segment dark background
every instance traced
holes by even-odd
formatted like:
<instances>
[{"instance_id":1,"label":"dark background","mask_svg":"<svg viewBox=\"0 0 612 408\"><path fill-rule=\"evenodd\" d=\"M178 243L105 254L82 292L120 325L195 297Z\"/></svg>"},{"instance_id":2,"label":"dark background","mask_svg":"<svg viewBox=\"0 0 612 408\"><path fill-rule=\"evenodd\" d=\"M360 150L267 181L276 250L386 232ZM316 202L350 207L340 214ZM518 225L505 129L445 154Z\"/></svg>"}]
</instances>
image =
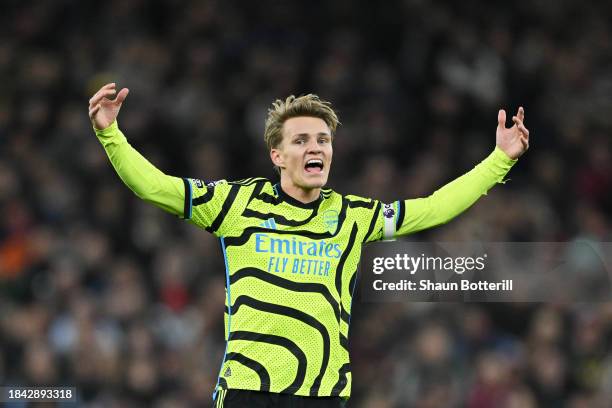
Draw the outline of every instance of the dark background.
<instances>
[{"instance_id":1,"label":"dark background","mask_svg":"<svg viewBox=\"0 0 612 408\"><path fill-rule=\"evenodd\" d=\"M93 133L87 115L88 100L102 84L113 81L131 90L119 116L119 124L132 144L167 174L212 180L258 176L275 177L262 139L266 110L274 99L311 92L333 102L343 123L334 142L334 164L329 186L340 192L363 195L387 201L425 196L481 161L494 147L497 110L505 107L509 117L524 105L532 146L511 172L509 183L498 186L468 212L446 226L411 236L416 240L553 241L610 241L612 199L611 132L612 126L611 2L537 0L528 2L443 1L232 1L119 0L115 1L2 1L0 20L0 384L77 386L85 407L169 407L208 406L223 353L224 266L215 238L137 199L118 179ZM469 304L435 303L373 304L355 301L352 321L353 407L605 407L612 401L612 304Z\"/></svg>"}]
</instances>

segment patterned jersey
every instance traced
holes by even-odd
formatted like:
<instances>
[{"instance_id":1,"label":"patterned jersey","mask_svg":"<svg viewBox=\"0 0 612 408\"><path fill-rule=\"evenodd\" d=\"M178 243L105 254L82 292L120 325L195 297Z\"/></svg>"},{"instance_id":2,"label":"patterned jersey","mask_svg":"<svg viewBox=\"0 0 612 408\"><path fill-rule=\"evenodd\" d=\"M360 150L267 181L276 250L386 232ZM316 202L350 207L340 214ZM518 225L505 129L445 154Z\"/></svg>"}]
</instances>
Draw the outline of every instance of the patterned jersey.
<instances>
[{"instance_id":1,"label":"patterned jersey","mask_svg":"<svg viewBox=\"0 0 612 408\"><path fill-rule=\"evenodd\" d=\"M263 178L251 178L234 182L220 181L206 184L198 179L185 179L185 218L219 237L225 260L226 274L226 296L225 319L226 350L215 390L238 389L286 393L305 396L332 396L349 397L351 390L351 372L349 360L348 341L351 305L362 244L389 236L402 224L404 201L384 206L378 201L349 195L344 196L325 188L316 202L304 204L287 195L280 187Z\"/></svg>"},{"instance_id":2,"label":"patterned jersey","mask_svg":"<svg viewBox=\"0 0 612 408\"><path fill-rule=\"evenodd\" d=\"M227 297L225 318L227 347L216 390L236 389L259 390L309 396L349 396L351 377L347 346L352 296L362 244L379 239L400 236L446 223L467 209L497 183L504 183L503 178L516 162L498 147L472 170L437 190L428 197L398 201L390 205L354 196L342 196L330 190L323 190L318 200L306 205L289 197L266 179L254 178L236 182L219 182L207 184L195 179L181 179L163 173L131 147L115 121L109 127L95 131L117 173L125 184L140 198L176 215L181 215L218 236L225 256Z\"/></svg>"}]
</instances>

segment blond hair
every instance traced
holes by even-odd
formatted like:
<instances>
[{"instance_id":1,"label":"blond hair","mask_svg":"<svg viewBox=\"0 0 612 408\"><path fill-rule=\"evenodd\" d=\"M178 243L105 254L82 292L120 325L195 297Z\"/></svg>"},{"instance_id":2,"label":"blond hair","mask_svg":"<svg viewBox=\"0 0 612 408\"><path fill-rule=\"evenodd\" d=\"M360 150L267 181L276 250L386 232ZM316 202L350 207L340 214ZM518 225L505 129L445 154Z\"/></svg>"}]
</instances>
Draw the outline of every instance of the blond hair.
<instances>
[{"instance_id":1,"label":"blond hair","mask_svg":"<svg viewBox=\"0 0 612 408\"><path fill-rule=\"evenodd\" d=\"M340 123L336 114L332 108L331 103L320 99L317 95L311 94L296 97L293 95L287 97L285 101L278 99L274 102L268 111L268 115L265 123L264 138L266 144L269 150L278 147L283 140L282 129L285 121L291 118L303 116L320 118L326 123L330 130L332 138L335 133L337 127Z\"/></svg>"}]
</instances>

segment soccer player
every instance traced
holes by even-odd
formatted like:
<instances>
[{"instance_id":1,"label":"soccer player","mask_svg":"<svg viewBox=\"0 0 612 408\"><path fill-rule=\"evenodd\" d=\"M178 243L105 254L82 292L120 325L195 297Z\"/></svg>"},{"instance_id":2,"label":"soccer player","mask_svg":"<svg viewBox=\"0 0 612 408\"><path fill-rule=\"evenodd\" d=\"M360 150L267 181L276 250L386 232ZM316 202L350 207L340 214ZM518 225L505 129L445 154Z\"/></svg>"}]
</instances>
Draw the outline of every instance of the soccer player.
<instances>
[{"instance_id":1,"label":"soccer player","mask_svg":"<svg viewBox=\"0 0 612 408\"><path fill-rule=\"evenodd\" d=\"M225 262L226 294L225 317L226 350L213 396L214 407L343 407L351 393L351 381L348 341L351 305L362 244L397 237L445 223L464 211L504 177L521 154L528 149L529 133L523 124L524 110L519 107L511 128L505 128L506 112L499 110L495 150L470 171L425 198L401 200L386 204L374 199L341 194L325 188L332 165L333 141L339 121L330 104L313 95L276 100L268 112L264 134L272 162L280 175L279 183L258 177L235 181L204 181L194 178L178 178L164 174L131 147L117 125L117 115L129 91L125 87L117 93L115 83L110 83L101 88L90 100L89 113L96 134L120 178L137 196L214 234L219 238Z\"/></svg>"}]
</instances>

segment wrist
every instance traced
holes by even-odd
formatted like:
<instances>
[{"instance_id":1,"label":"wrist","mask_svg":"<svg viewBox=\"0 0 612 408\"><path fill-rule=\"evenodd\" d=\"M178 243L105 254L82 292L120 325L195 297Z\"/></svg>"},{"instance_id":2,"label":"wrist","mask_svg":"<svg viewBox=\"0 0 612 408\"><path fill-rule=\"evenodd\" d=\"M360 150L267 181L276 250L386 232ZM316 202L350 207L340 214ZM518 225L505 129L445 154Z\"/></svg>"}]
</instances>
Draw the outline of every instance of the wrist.
<instances>
[{"instance_id":1,"label":"wrist","mask_svg":"<svg viewBox=\"0 0 612 408\"><path fill-rule=\"evenodd\" d=\"M110 124L110 125L105 128L101 129L96 128L95 124L92 124L94 130L97 136L108 136L117 131L118 130L118 126L117 119Z\"/></svg>"},{"instance_id":2,"label":"wrist","mask_svg":"<svg viewBox=\"0 0 612 408\"><path fill-rule=\"evenodd\" d=\"M493 177L493 180L498 183L504 183L504 178L506 175L517 161L517 159L512 159L500 148L496 146L492 153L477 166L479 168L487 174Z\"/></svg>"},{"instance_id":3,"label":"wrist","mask_svg":"<svg viewBox=\"0 0 612 408\"><path fill-rule=\"evenodd\" d=\"M118 126L117 121L114 121L112 124L105 128L100 130L94 127L95 133L98 139L102 144L105 148L111 145L116 145L124 143L127 141L125 137L121 131Z\"/></svg>"},{"instance_id":4,"label":"wrist","mask_svg":"<svg viewBox=\"0 0 612 408\"><path fill-rule=\"evenodd\" d=\"M493 159L501 164L508 165L512 166L511 165L515 164L518 160L518 158L516 159L511 158L505 151L498 146L496 145L494 150L491 155Z\"/></svg>"}]
</instances>

